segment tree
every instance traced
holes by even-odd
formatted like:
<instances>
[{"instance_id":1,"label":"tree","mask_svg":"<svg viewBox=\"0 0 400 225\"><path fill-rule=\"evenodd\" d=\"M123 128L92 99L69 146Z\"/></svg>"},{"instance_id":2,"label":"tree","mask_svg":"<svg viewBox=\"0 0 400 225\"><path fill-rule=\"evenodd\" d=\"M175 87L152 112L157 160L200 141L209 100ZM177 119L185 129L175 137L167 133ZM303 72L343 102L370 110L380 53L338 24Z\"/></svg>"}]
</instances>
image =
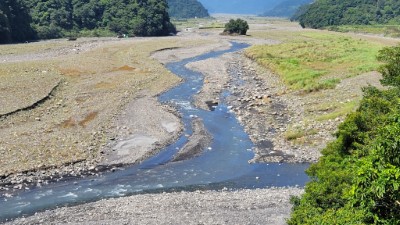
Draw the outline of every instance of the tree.
<instances>
[{"instance_id":1,"label":"tree","mask_svg":"<svg viewBox=\"0 0 400 225\"><path fill-rule=\"evenodd\" d=\"M378 59L379 60L385 63L385 64L380 67L378 71L382 73L383 78L380 82L384 85L388 85L398 87L400 87L400 44L399 46L393 47L388 47L384 48L379 52Z\"/></svg>"},{"instance_id":2,"label":"tree","mask_svg":"<svg viewBox=\"0 0 400 225\"><path fill-rule=\"evenodd\" d=\"M35 37L35 33L30 24L31 22L31 18L28 10L26 6L19 0L4 0L0 2L0 43L7 43L15 41L20 42L36 38Z\"/></svg>"},{"instance_id":3,"label":"tree","mask_svg":"<svg viewBox=\"0 0 400 225\"><path fill-rule=\"evenodd\" d=\"M225 28L224 33L235 34L246 35L248 28L249 30L249 26L247 22L247 21L240 19L235 19L237 20L231 19L226 25L225 23Z\"/></svg>"},{"instance_id":4,"label":"tree","mask_svg":"<svg viewBox=\"0 0 400 225\"><path fill-rule=\"evenodd\" d=\"M322 28L330 26L345 25L362 25L396 23L400 20L400 5L398 0L340 0L342 1L334 0L316 0L315 2L306 7L301 7L294 18L299 20L301 27Z\"/></svg>"}]
</instances>

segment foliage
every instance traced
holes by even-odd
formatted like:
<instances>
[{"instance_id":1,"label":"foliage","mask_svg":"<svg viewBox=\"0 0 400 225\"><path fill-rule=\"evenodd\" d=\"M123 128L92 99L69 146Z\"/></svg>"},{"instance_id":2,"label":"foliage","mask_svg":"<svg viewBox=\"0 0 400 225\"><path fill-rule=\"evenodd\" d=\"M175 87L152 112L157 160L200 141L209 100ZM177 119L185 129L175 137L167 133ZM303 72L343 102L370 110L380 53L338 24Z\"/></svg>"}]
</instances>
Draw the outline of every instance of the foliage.
<instances>
[{"instance_id":1,"label":"foliage","mask_svg":"<svg viewBox=\"0 0 400 225\"><path fill-rule=\"evenodd\" d=\"M201 3L196 0L168 0L169 9L168 12L171 17L176 18L183 19L192 18L196 18L194 17L200 18L209 17L209 13L208 12Z\"/></svg>"},{"instance_id":2,"label":"foliage","mask_svg":"<svg viewBox=\"0 0 400 225\"><path fill-rule=\"evenodd\" d=\"M0 43L9 43L13 41L20 41L18 42L34 39L35 37L35 33L30 24L31 20L27 7L19 0L2 0L0 3Z\"/></svg>"},{"instance_id":3,"label":"foliage","mask_svg":"<svg viewBox=\"0 0 400 225\"><path fill-rule=\"evenodd\" d=\"M389 85L393 86L400 87L400 46L395 46L397 47L389 48L385 48L381 50L379 56L378 54L378 59L381 61L386 63L387 64L381 66L378 70L382 73L383 79L380 81L385 85Z\"/></svg>"},{"instance_id":4,"label":"foliage","mask_svg":"<svg viewBox=\"0 0 400 225\"><path fill-rule=\"evenodd\" d=\"M239 18L235 20L231 18L229 22L225 24L225 28L224 33L246 35L247 31L249 28L248 22Z\"/></svg>"},{"instance_id":5,"label":"foliage","mask_svg":"<svg viewBox=\"0 0 400 225\"><path fill-rule=\"evenodd\" d=\"M155 36L168 35L177 31L170 21L168 11L168 6L166 0L104 0L100 1L96 0L19 0L15 1L9 0L5 0L0 3L0 42L21 41L32 38L34 33L30 26L30 22L37 33L38 37L42 39L63 37L72 33L79 33L83 30L109 30L115 33L123 33L133 36Z\"/></svg>"},{"instance_id":6,"label":"foliage","mask_svg":"<svg viewBox=\"0 0 400 225\"><path fill-rule=\"evenodd\" d=\"M256 60L260 64L272 70L281 76L284 82L293 89L307 91L307 92L333 88L340 82L340 78L356 75L377 69L379 64L375 57L382 45L374 44L361 40L357 40L347 36L338 34L324 34L311 32L299 33L302 38L296 39L289 42L276 45L253 46L246 50L246 56Z\"/></svg>"},{"instance_id":7,"label":"foliage","mask_svg":"<svg viewBox=\"0 0 400 225\"><path fill-rule=\"evenodd\" d=\"M330 26L335 26L349 24L388 24L392 23L395 24L400 21L400 2L396 0L344 0L340 1L334 0L317 0L309 6L305 12L298 17L300 24L303 27L320 28Z\"/></svg>"},{"instance_id":8,"label":"foliage","mask_svg":"<svg viewBox=\"0 0 400 225\"><path fill-rule=\"evenodd\" d=\"M280 17L284 17L289 18L293 16L299 8L300 7L303 5L307 5L313 1L314 0L286 0L281 2L273 8L261 15L265 16Z\"/></svg>"},{"instance_id":9,"label":"foliage","mask_svg":"<svg viewBox=\"0 0 400 225\"><path fill-rule=\"evenodd\" d=\"M293 198L294 207L292 215L288 221L289 225L298 224L400 224L400 218L400 119L400 87L390 82L383 82L393 87L385 90L379 90L373 87L364 88L364 96L357 111L349 115L339 127L336 140L328 145L323 151L323 156L318 163L311 166L307 171L312 181L306 185L305 194L298 198ZM392 68L394 64L400 64L395 60L387 60L391 55L400 53L400 47L383 49L379 54L379 59L383 59L387 63L382 68ZM400 70L391 74L392 78L400 76Z\"/></svg>"}]
</instances>

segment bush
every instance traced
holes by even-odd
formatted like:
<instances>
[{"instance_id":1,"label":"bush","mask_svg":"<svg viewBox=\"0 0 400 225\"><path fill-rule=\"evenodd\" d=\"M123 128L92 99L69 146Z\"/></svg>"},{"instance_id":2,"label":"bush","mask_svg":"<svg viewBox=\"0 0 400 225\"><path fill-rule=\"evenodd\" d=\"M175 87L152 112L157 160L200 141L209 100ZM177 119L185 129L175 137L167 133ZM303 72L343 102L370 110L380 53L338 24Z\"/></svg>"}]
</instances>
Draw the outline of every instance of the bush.
<instances>
[{"instance_id":1,"label":"bush","mask_svg":"<svg viewBox=\"0 0 400 225\"><path fill-rule=\"evenodd\" d=\"M225 28L224 33L234 34L245 35L246 35L248 28L249 30L249 26L247 22L247 21L240 19L235 20L231 19L226 25L225 23Z\"/></svg>"},{"instance_id":2,"label":"bush","mask_svg":"<svg viewBox=\"0 0 400 225\"><path fill-rule=\"evenodd\" d=\"M291 199L294 206L291 218L287 221L289 225L308 224L400 224L400 110L399 99L400 93L399 78L400 74L398 65L400 60L399 56L400 47L390 47L381 51L378 58L385 63L380 69L384 73L382 84L392 86L384 91L373 87L364 88L364 96L357 111L349 115L339 127L336 140L331 143L322 151L323 155L318 163L314 164L306 171L311 178L311 182L306 185L304 194L299 198Z\"/></svg>"}]
</instances>

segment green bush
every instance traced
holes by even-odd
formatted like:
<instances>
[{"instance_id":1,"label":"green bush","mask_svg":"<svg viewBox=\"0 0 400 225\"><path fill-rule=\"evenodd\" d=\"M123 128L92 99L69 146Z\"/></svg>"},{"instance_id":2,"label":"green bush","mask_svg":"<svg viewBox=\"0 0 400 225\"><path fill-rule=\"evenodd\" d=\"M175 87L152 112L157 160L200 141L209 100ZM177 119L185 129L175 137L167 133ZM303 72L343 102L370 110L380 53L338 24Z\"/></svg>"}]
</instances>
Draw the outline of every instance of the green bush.
<instances>
[{"instance_id":1,"label":"green bush","mask_svg":"<svg viewBox=\"0 0 400 225\"><path fill-rule=\"evenodd\" d=\"M225 23L225 28L224 33L246 35L247 31L249 28L247 21L240 19L235 19L237 20L231 19L226 25Z\"/></svg>"},{"instance_id":2,"label":"green bush","mask_svg":"<svg viewBox=\"0 0 400 225\"><path fill-rule=\"evenodd\" d=\"M383 49L377 57L387 63L381 67L381 71L387 71L381 83L392 86L386 90L379 90L373 87L364 88L364 96L357 111L349 115L339 127L336 140L331 143L322 151L323 155L317 164L312 165L306 172L311 177L311 181L306 185L304 194L299 198L293 198L294 210L287 224L400 224L400 106L399 102L400 92L400 87L397 81L400 76L400 71L396 65L400 64L399 58L393 57L400 54L400 47Z\"/></svg>"}]
</instances>

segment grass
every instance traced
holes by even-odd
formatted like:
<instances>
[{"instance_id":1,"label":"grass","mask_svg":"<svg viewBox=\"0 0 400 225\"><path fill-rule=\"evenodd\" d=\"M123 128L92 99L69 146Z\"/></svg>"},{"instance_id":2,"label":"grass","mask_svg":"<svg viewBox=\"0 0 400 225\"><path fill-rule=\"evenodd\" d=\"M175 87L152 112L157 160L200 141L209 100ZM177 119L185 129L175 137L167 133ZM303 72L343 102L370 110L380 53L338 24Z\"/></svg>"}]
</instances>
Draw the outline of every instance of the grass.
<instances>
[{"instance_id":1,"label":"grass","mask_svg":"<svg viewBox=\"0 0 400 225\"><path fill-rule=\"evenodd\" d=\"M400 25L341 25L343 26L338 26L328 27L329 31L330 30L341 32L347 32L364 33L380 35L383 35L389 37L400 37Z\"/></svg>"},{"instance_id":2,"label":"grass","mask_svg":"<svg viewBox=\"0 0 400 225\"><path fill-rule=\"evenodd\" d=\"M250 58L255 60L261 65L270 69L281 76L284 82L293 90L300 90L308 92L324 89L334 88L341 79L353 76L366 72L376 70L380 63L376 59L376 55L383 45L366 41L361 39L356 39L346 35L329 32L310 32L298 32L296 37L277 45L259 45L251 47L246 51L246 55Z\"/></svg>"},{"instance_id":3,"label":"grass","mask_svg":"<svg viewBox=\"0 0 400 225\"><path fill-rule=\"evenodd\" d=\"M224 28L224 24L222 21L212 18L199 18L193 19L195 18L191 19L172 19L172 23L175 25L178 30L183 30L187 28L191 28L208 29Z\"/></svg>"},{"instance_id":4,"label":"grass","mask_svg":"<svg viewBox=\"0 0 400 225\"><path fill-rule=\"evenodd\" d=\"M289 141L298 139L302 138L306 136L313 135L317 134L319 132L315 129L305 130L298 127L294 127L296 128L290 128L286 131L284 135L285 139Z\"/></svg>"},{"instance_id":5,"label":"grass","mask_svg":"<svg viewBox=\"0 0 400 225\"><path fill-rule=\"evenodd\" d=\"M324 121L338 118L344 116L348 114L356 109L359 103L358 101L351 101L349 102L341 104L343 105L338 106L332 111L322 115L315 117L315 120L320 121Z\"/></svg>"}]
</instances>

